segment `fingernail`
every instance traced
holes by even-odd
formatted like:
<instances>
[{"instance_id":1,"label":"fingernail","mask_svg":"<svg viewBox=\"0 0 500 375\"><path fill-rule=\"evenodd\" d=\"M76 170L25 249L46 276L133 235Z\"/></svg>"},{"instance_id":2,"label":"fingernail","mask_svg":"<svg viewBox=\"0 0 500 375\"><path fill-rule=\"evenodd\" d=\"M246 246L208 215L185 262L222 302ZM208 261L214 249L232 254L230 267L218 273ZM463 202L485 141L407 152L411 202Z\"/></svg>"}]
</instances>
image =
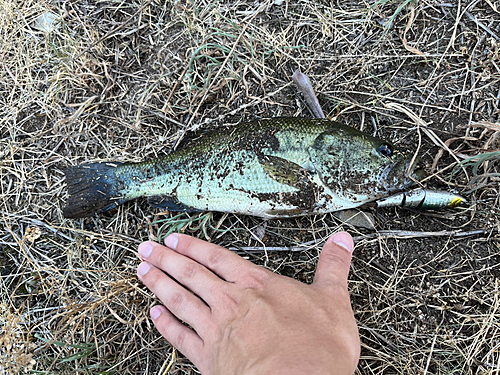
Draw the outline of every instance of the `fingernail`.
<instances>
[{"instance_id":1,"label":"fingernail","mask_svg":"<svg viewBox=\"0 0 500 375\"><path fill-rule=\"evenodd\" d=\"M156 320L161 314L161 309L159 307L155 306L150 310L151 319Z\"/></svg>"},{"instance_id":2,"label":"fingernail","mask_svg":"<svg viewBox=\"0 0 500 375\"><path fill-rule=\"evenodd\" d=\"M333 242L342 247L346 249L349 253L353 252L354 245L352 237L346 232L339 232L333 235Z\"/></svg>"},{"instance_id":3,"label":"fingernail","mask_svg":"<svg viewBox=\"0 0 500 375\"><path fill-rule=\"evenodd\" d=\"M177 246L178 242L178 236L175 234L171 234L165 238L164 242L166 246L170 248L175 250Z\"/></svg>"},{"instance_id":4,"label":"fingernail","mask_svg":"<svg viewBox=\"0 0 500 375\"><path fill-rule=\"evenodd\" d=\"M149 263L145 262L144 262L140 264L137 270L138 274L141 276L143 276L150 270L151 266Z\"/></svg>"},{"instance_id":5,"label":"fingernail","mask_svg":"<svg viewBox=\"0 0 500 375\"><path fill-rule=\"evenodd\" d=\"M151 253L153 248L153 244L150 243L150 242L140 243L138 250L139 254L144 258L148 258L149 257Z\"/></svg>"}]
</instances>

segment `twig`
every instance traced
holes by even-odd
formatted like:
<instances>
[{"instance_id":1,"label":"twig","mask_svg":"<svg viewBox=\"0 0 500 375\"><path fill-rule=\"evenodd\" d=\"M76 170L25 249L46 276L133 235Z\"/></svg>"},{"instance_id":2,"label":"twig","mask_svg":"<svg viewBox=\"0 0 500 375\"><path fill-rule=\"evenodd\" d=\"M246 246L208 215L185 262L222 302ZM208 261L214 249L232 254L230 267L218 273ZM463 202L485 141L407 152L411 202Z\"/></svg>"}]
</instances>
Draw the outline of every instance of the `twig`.
<instances>
[{"instance_id":1,"label":"twig","mask_svg":"<svg viewBox=\"0 0 500 375\"><path fill-rule=\"evenodd\" d=\"M293 80L303 95L307 105L314 116L314 117L324 119L325 117L321 107L317 98L315 94L310 80L307 75L301 73L298 68L294 73L292 77Z\"/></svg>"},{"instance_id":2,"label":"twig","mask_svg":"<svg viewBox=\"0 0 500 375\"><path fill-rule=\"evenodd\" d=\"M92 103L98 97L97 95L89 98L84 102L80 104L78 110L77 110L70 116L66 118L64 118L56 122L57 123L54 125L54 129L57 133L59 128L60 127L64 125L68 125L76 121ZM95 106L99 105L101 103L96 103Z\"/></svg>"},{"instance_id":3,"label":"twig","mask_svg":"<svg viewBox=\"0 0 500 375\"><path fill-rule=\"evenodd\" d=\"M225 117L229 116L233 116L237 113L245 109L256 105L263 102L268 99L274 96L292 84L288 83L280 87L276 91L272 92L261 98L258 98L251 102L246 103L235 109L227 113L222 114L215 118L210 120L206 119L204 125L206 126L210 124L215 121L222 121ZM179 143L181 139L180 138L175 143Z\"/></svg>"},{"instance_id":4,"label":"twig","mask_svg":"<svg viewBox=\"0 0 500 375\"><path fill-rule=\"evenodd\" d=\"M365 330L386 344L401 355L405 355L406 354L391 341L386 338L382 335L377 332L372 328L365 326L367 325L360 324L358 321L358 325L360 329L364 329Z\"/></svg>"},{"instance_id":5,"label":"twig","mask_svg":"<svg viewBox=\"0 0 500 375\"><path fill-rule=\"evenodd\" d=\"M500 37L499 37L490 29L479 21L472 15L467 11L464 11L465 15L474 22L480 27L497 40L500 40Z\"/></svg>"},{"instance_id":6,"label":"twig","mask_svg":"<svg viewBox=\"0 0 500 375\"><path fill-rule=\"evenodd\" d=\"M434 349L437 337L438 337L438 335L437 333L434 337L430 350L426 365L423 375L426 375L428 372L429 367Z\"/></svg>"},{"instance_id":7,"label":"twig","mask_svg":"<svg viewBox=\"0 0 500 375\"><path fill-rule=\"evenodd\" d=\"M158 117L164 120L175 124L179 126L184 126L184 124L176 120L166 116L162 109L161 112L160 112L152 110L142 105L127 100L126 103L132 106L134 106L141 110L143 110L152 114L153 115Z\"/></svg>"},{"instance_id":8,"label":"twig","mask_svg":"<svg viewBox=\"0 0 500 375\"><path fill-rule=\"evenodd\" d=\"M161 111L162 112L166 115L167 109L168 104L169 106L170 99L171 99L179 84L181 83L189 69L189 64L187 64L184 70L181 75L178 79L174 85L162 108Z\"/></svg>"},{"instance_id":9,"label":"twig","mask_svg":"<svg viewBox=\"0 0 500 375\"><path fill-rule=\"evenodd\" d=\"M415 238L446 237L463 237L488 233L486 230L478 230L465 232L457 231L420 232L418 231L390 230L352 237L355 242L375 238L379 239L388 238L396 238L400 239ZM236 252L261 252L265 251L269 252L276 251L288 251L295 252L307 250L317 246L323 246L326 241L322 239L318 241L312 241L297 246L281 247L230 247L229 250Z\"/></svg>"}]
</instances>

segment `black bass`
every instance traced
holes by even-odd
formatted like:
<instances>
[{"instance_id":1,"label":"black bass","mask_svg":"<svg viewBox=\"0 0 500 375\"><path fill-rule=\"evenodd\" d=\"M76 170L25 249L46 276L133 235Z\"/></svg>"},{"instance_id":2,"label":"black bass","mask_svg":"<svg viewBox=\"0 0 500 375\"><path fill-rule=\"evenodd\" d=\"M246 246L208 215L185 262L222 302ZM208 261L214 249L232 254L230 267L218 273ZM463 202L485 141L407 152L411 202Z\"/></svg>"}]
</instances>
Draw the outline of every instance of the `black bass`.
<instances>
[{"instance_id":1,"label":"black bass","mask_svg":"<svg viewBox=\"0 0 500 375\"><path fill-rule=\"evenodd\" d=\"M67 168L65 172L69 195L68 204L63 213L66 218L80 218L107 211L127 201L140 197L148 197L151 205L173 211L218 211L251 215L266 218L287 217L326 213L356 207L375 200L389 196L410 186L413 178L419 178L419 172L407 171L410 157L390 143L363 133L353 128L322 119L276 118L257 121L207 132L197 140L162 158L138 163L93 163Z\"/></svg>"}]
</instances>

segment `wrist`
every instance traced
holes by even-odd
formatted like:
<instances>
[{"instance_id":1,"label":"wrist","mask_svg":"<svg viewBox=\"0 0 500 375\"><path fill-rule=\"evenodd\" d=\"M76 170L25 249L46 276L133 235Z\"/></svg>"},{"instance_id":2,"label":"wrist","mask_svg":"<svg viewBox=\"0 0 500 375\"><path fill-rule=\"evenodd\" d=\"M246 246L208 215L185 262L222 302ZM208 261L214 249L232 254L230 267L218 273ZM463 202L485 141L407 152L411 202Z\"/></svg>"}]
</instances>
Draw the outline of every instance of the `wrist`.
<instances>
[{"instance_id":1,"label":"wrist","mask_svg":"<svg viewBox=\"0 0 500 375\"><path fill-rule=\"evenodd\" d=\"M350 362L344 358L337 358L333 355L326 359L319 356L310 356L308 352L292 356L275 355L266 359L262 359L250 366L247 371L240 373L246 375L264 375L268 374L277 375L300 375L309 374L313 375L317 374L334 375L352 375L354 371Z\"/></svg>"}]
</instances>

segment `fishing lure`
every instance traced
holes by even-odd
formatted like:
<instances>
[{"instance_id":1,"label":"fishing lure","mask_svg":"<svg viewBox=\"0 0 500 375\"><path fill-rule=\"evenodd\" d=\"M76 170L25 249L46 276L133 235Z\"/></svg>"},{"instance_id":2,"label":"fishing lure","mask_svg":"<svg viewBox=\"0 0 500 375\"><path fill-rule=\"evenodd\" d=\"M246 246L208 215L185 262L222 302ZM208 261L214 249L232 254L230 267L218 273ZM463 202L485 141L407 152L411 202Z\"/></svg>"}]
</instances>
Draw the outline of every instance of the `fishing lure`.
<instances>
[{"instance_id":1,"label":"fishing lure","mask_svg":"<svg viewBox=\"0 0 500 375\"><path fill-rule=\"evenodd\" d=\"M404 192L376 201L377 207L398 207L413 208L427 210L436 210L444 208L454 208L464 203L467 203L466 199L459 195L453 193L433 190L425 189L417 189L409 192Z\"/></svg>"}]
</instances>

